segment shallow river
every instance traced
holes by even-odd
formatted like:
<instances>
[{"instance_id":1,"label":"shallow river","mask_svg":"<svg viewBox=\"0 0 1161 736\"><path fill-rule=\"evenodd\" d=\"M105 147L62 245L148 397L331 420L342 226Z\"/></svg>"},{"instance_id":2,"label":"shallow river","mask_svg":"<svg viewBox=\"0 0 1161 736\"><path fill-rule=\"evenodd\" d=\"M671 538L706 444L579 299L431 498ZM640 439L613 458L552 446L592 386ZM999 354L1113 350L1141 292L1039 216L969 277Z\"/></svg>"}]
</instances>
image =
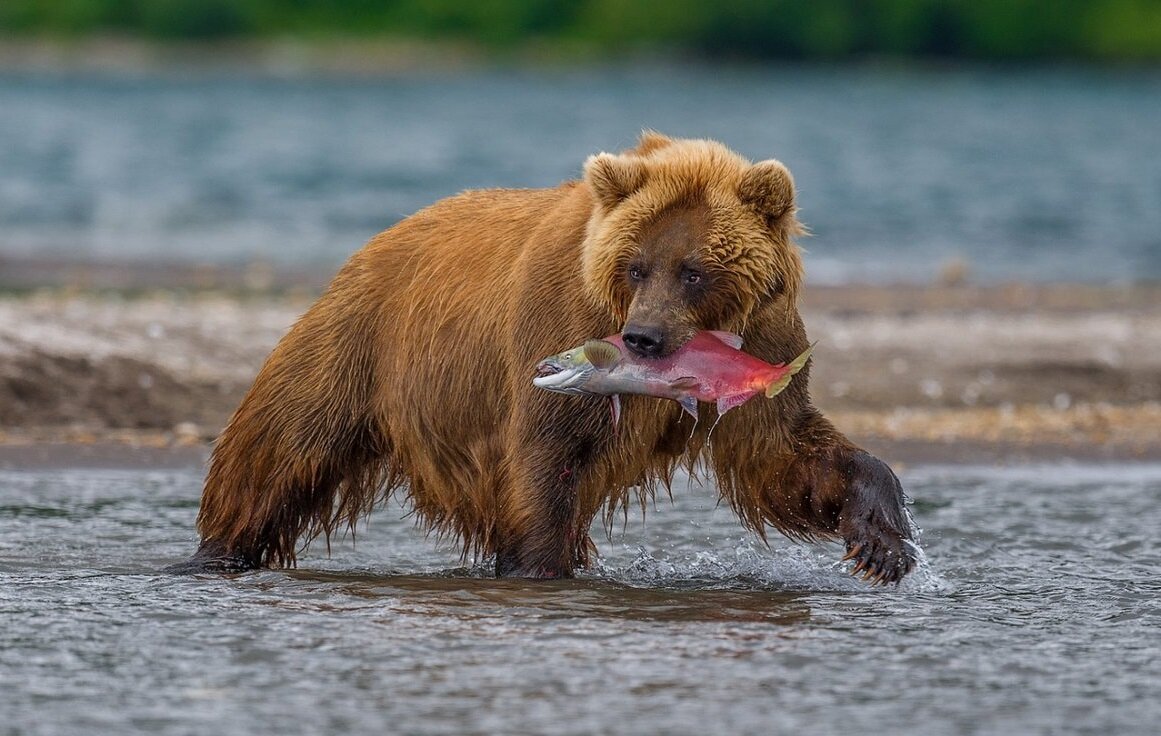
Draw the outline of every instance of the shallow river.
<instances>
[{"instance_id":1,"label":"shallow river","mask_svg":"<svg viewBox=\"0 0 1161 736\"><path fill-rule=\"evenodd\" d=\"M602 566L577 581L489 580L481 567L463 567L452 548L416 531L395 502L375 513L355 541L312 546L296 571L186 578L156 572L191 551L201 470L0 471L0 734L695 733L1152 733L1161 719L1161 466L925 467L904 472L928 560L900 589L871 590L842 573L834 547L754 543L707 489L679 482L673 497L600 541Z\"/></svg>"}]
</instances>

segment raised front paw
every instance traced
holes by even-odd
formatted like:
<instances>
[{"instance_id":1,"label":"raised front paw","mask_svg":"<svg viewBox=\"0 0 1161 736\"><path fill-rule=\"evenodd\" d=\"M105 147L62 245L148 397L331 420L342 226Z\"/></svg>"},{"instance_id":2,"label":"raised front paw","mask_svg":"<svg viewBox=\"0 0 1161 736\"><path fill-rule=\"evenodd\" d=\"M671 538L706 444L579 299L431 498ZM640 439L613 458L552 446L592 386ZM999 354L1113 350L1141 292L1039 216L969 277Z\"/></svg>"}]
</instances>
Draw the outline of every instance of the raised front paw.
<instances>
[{"instance_id":1,"label":"raised front paw","mask_svg":"<svg viewBox=\"0 0 1161 736\"><path fill-rule=\"evenodd\" d=\"M850 482L847 499L840 517L839 531L845 542L847 553L842 560L854 560L853 574L874 584L897 583L914 568L917 561L910 522L904 506L904 495L898 479L886 464L865 452L858 452L851 460Z\"/></svg>"},{"instance_id":2,"label":"raised front paw","mask_svg":"<svg viewBox=\"0 0 1161 736\"><path fill-rule=\"evenodd\" d=\"M853 560L855 564L850 573L874 584L882 584L897 583L914 568L917 560L909 539L893 531L865 527L845 539L847 552L843 560Z\"/></svg>"}]
</instances>

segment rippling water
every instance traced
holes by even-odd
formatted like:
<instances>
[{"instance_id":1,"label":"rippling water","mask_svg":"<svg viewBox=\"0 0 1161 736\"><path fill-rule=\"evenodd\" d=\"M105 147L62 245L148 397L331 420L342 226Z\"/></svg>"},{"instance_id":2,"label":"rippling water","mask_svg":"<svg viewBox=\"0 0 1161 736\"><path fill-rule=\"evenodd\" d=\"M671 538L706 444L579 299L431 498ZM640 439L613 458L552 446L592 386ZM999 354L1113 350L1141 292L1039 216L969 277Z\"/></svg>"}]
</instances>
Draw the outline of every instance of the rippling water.
<instances>
[{"instance_id":1,"label":"rippling water","mask_svg":"<svg viewBox=\"0 0 1161 736\"><path fill-rule=\"evenodd\" d=\"M1150 71L829 68L821 67L637 67L551 71L499 70L373 78L274 78L242 73L109 75L0 73L0 254L157 258L226 262L259 258L335 265L377 231L437 199L471 187L541 187L576 177L587 154L629 146L643 126L682 136L716 137L751 158L781 157L797 176L803 218L816 235L808 241L808 271L814 281L929 279L949 257L963 257L978 278L1091 279L1161 279L1161 166L1156 134L1161 125L1161 73Z\"/></svg>"},{"instance_id":2,"label":"rippling water","mask_svg":"<svg viewBox=\"0 0 1161 736\"><path fill-rule=\"evenodd\" d=\"M576 581L489 580L480 568L463 568L450 548L415 531L397 504L378 511L352 543L311 547L296 571L266 571L225 578L169 577L155 571L191 551L201 471L4 471L0 479L0 734L481 733L907 733L1153 733L1161 717L1161 551L1161 466L1050 466L1006 468L923 467L904 473L929 561L899 589L869 590L840 571L835 548L798 546L777 538L768 550L747 537L708 489L678 484L673 497L603 542L601 568Z\"/></svg>"}]
</instances>

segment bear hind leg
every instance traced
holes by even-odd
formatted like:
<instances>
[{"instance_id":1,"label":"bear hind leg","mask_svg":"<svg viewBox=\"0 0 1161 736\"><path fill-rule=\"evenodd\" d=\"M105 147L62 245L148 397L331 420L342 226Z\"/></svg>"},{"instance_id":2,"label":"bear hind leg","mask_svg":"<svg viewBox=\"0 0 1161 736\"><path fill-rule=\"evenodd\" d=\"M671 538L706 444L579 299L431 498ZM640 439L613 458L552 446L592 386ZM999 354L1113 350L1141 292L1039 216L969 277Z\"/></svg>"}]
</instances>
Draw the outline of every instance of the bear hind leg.
<instances>
[{"instance_id":1,"label":"bear hind leg","mask_svg":"<svg viewBox=\"0 0 1161 736\"><path fill-rule=\"evenodd\" d=\"M255 420L244 403L214 449L197 523L202 540L193 557L166 570L175 573L229 573L269 566L286 568L295 564L300 538L327 537L342 525L351 527L402 480L393 467L389 443L365 421L311 428L310 424L277 428Z\"/></svg>"}]
</instances>

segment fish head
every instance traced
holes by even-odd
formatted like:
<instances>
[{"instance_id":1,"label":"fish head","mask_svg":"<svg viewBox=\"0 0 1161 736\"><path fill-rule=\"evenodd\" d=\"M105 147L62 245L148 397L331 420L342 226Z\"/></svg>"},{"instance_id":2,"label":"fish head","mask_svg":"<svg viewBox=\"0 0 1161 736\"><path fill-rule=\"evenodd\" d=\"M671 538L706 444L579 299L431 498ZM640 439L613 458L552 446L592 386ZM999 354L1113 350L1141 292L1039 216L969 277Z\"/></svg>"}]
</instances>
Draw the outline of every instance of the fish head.
<instances>
[{"instance_id":1,"label":"fish head","mask_svg":"<svg viewBox=\"0 0 1161 736\"><path fill-rule=\"evenodd\" d=\"M584 355L583 347L578 347L549 357L541 361L536 367L537 375L533 380L534 386L554 392L584 394L583 387L588 381L594 369L593 365Z\"/></svg>"},{"instance_id":2,"label":"fish head","mask_svg":"<svg viewBox=\"0 0 1161 736\"><path fill-rule=\"evenodd\" d=\"M620 350L613 344L603 340L589 340L583 345L546 358L537 365L537 375L533 380L533 386L555 392L577 394L591 394L596 392L585 389L596 375L608 373L620 361L621 355Z\"/></svg>"}]
</instances>

